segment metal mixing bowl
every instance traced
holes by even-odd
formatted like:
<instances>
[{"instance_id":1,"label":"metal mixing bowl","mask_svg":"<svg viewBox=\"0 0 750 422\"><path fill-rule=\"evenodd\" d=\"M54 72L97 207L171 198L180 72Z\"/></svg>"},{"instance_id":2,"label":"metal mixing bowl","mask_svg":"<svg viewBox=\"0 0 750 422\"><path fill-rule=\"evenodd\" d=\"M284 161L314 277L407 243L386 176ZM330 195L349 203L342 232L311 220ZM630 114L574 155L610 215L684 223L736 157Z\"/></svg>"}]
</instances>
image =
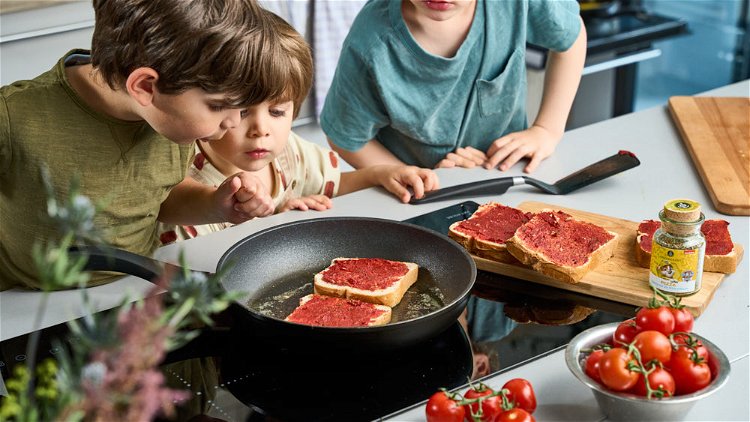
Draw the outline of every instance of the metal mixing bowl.
<instances>
[{"instance_id":1,"label":"metal mixing bowl","mask_svg":"<svg viewBox=\"0 0 750 422\"><path fill-rule=\"evenodd\" d=\"M580 350L589 348L600 343L605 343L609 341L619 323L611 323L594 327L582 332L572 339L566 348L565 357L568 368L580 381L591 389L597 401L600 408L609 419L615 421L668 421L683 420L688 412L697 401L714 393L726 384L730 371L730 364L725 354L715 345L701 336L693 333L696 338L700 339L709 352L709 366L712 372L712 381L707 387L694 393L656 400L651 400L631 394L614 392L587 376L582 369L582 360L586 357Z\"/></svg>"}]
</instances>

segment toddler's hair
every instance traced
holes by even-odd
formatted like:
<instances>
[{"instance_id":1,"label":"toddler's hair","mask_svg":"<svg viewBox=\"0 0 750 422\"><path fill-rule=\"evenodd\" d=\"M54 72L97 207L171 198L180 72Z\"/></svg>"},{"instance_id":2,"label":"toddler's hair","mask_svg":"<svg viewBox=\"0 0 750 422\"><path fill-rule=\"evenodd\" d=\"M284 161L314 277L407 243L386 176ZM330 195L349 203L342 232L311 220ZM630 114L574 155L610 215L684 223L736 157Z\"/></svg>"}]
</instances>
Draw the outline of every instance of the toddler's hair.
<instances>
[{"instance_id":1,"label":"toddler's hair","mask_svg":"<svg viewBox=\"0 0 750 422\"><path fill-rule=\"evenodd\" d=\"M294 117L298 116L300 108L311 87L313 79L313 64L310 46L298 32L283 19L268 11L271 21L276 30L278 43L274 47L270 54L264 58L276 62L261 68L262 83L274 91L265 100L294 101Z\"/></svg>"},{"instance_id":2,"label":"toddler's hair","mask_svg":"<svg viewBox=\"0 0 750 422\"><path fill-rule=\"evenodd\" d=\"M266 57L277 49L278 27L270 13L259 6L256 0L93 0L96 21L92 42L92 64L112 89L122 89L130 73L141 66L154 69L159 75L156 85L160 92L167 94L178 94L192 88L201 88L210 94L225 94L226 105L238 107L262 102L268 98L275 98L280 88L266 82L266 76L285 71L280 64Z\"/></svg>"}]
</instances>

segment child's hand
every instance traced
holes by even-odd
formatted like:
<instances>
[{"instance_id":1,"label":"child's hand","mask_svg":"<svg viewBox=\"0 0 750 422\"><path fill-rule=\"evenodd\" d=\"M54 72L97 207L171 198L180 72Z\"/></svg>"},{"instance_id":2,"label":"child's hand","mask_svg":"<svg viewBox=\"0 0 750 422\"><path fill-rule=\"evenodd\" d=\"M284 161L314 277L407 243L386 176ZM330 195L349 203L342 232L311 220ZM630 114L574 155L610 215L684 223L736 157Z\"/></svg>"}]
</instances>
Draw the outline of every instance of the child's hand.
<instances>
[{"instance_id":1,"label":"child's hand","mask_svg":"<svg viewBox=\"0 0 750 422\"><path fill-rule=\"evenodd\" d=\"M277 210L277 212L283 212L295 209L303 211L307 211L311 209L319 211L323 211L332 208L332 202L330 198L321 194L313 195L297 198L290 199Z\"/></svg>"},{"instance_id":2,"label":"child's hand","mask_svg":"<svg viewBox=\"0 0 750 422\"><path fill-rule=\"evenodd\" d=\"M408 203L412 196L407 187L411 187L415 198L422 198L425 192L434 190L439 187L439 181L437 175L432 170L413 166L391 165L384 165L382 166L377 166L379 184L400 199L403 203Z\"/></svg>"},{"instance_id":3,"label":"child's hand","mask_svg":"<svg viewBox=\"0 0 750 422\"><path fill-rule=\"evenodd\" d=\"M487 151L488 160L483 166L488 169L498 167L502 171L507 170L522 158L526 157L530 157L530 161L524 169L524 172L530 173L535 170L542 160L550 156L554 151L561 137L552 133L546 129L540 126L533 126L528 129L523 131L508 134L494 141Z\"/></svg>"},{"instance_id":4,"label":"child's hand","mask_svg":"<svg viewBox=\"0 0 750 422\"><path fill-rule=\"evenodd\" d=\"M255 217L262 217L272 214L274 210L273 200L264 187L258 178L249 173L241 172L227 178L217 190L216 195L225 215L227 221L236 224L246 221Z\"/></svg>"},{"instance_id":5,"label":"child's hand","mask_svg":"<svg viewBox=\"0 0 750 422\"><path fill-rule=\"evenodd\" d=\"M450 168L455 167L472 168L485 163L487 159L485 153L475 148L469 146L465 148L461 147L457 148L454 152L448 153L445 158L440 161L434 168Z\"/></svg>"}]
</instances>

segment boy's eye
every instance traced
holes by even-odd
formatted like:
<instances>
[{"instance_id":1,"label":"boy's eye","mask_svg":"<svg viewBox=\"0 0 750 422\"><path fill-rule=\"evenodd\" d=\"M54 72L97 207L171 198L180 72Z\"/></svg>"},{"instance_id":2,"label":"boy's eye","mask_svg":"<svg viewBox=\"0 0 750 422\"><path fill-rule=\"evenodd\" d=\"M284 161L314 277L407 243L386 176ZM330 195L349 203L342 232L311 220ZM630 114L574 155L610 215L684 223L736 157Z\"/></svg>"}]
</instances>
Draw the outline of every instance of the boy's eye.
<instances>
[{"instance_id":1,"label":"boy's eye","mask_svg":"<svg viewBox=\"0 0 750 422\"><path fill-rule=\"evenodd\" d=\"M248 114L248 110L246 109L244 109L240 111L240 116L241 118L245 118Z\"/></svg>"},{"instance_id":2,"label":"boy's eye","mask_svg":"<svg viewBox=\"0 0 750 422\"><path fill-rule=\"evenodd\" d=\"M285 116L286 110L278 109L271 109L270 112L271 115L275 117L281 117Z\"/></svg>"}]
</instances>

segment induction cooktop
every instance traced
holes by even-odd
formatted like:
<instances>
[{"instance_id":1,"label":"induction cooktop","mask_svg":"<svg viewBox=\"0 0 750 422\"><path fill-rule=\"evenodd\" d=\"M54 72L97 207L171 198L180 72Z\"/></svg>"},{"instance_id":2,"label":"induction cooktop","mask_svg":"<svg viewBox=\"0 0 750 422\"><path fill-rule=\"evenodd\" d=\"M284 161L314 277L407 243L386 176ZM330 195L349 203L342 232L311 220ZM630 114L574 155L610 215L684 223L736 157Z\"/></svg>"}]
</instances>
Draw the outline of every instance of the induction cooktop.
<instances>
[{"instance_id":1,"label":"induction cooktop","mask_svg":"<svg viewBox=\"0 0 750 422\"><path fill-rule=\"evenodd\" d=\"M475 369L478 377L503 371L561 348L578 333L592 326L625 319L634 315L636 309L632 307L489 273L479 271L467 308L467 333L458 322L432 339L411 347L389 351L364 350L325 354L267 346L248 337L232 327L231 316L224 316L216 327L204 330L199 337L184 347L169 354L161 368L170 387L191 391L191 399L179 406L177 420L302 421L369 421L424 400L440 387L453 388L465 385ZM468 200L405 221L447 234L449 224L469 217L479 205ZM24 353L27 335L0 342L0 372L6 380L13 365L26 361ZM69 332L65 324L41 330L40 359L55 355L52 339L68 339Z\"/></svg>"}]
</instances>

